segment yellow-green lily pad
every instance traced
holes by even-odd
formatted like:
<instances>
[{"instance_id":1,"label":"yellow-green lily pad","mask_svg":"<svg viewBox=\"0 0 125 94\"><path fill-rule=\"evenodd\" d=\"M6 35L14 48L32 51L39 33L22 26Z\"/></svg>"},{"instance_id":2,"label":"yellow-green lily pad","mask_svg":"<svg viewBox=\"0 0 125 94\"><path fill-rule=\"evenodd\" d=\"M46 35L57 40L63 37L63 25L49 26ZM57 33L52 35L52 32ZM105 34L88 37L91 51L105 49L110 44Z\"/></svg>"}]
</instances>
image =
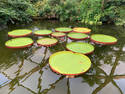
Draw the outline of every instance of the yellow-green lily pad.
<instances>
[{"instance_id":1,"label":"yellow-green lily pad","mask_svg":"<svg viewBox=\"0 0 125 94\"><path fill-rule=\"evenodd\" d=\"M68 43L66 46L67 50L71 50L70 51L79 53L84 54L91 54L94 50L94 46L88 43L78 42L70 42L72 43Z\"/></svg>"},{"instance_id":2,"label":"yellow-green lily pad","mask_svg":"<svg viewBox=\"0 0 125 94\"><path fill-rule=\"evenodd\" d=\"M48 47L53 46L57 44L58 40L54 38L42 38L37 40L37 44L40 46L44 46Z\"/></svg>"},{"instance_id":3,"label":"yellow-green lily pad","mask_svg":"<svg viewBox=\"0 0 125 94\"><path fill-rule=\"evenodd\" d=\"M72 32L67 35L70 39L77 40L81 40L88 39L90 37L87 35L82 33L78 33Z\"/></svg>"},{"instance_id":4,"label":"yellow-green lily pad","mask_svg":"<svg viewBox=\"0 0 125 94\"><path fill-rule=\"evenodd\" d=\"M93 36L92 34L90 38L91 40L92 41L96 43L99 44L109 45L117 43L117 39L115 37L107 35L101 34L93 34Z\"/></svg>"},{"instance_id":5,"label":"yellow-green lily pad","mask_svg":"<svg viewBox=\"0 0 125 94\"><path fill-rule=\"evenodd\" d=\"M22 38L16 38L9 40L5 43L5 46L9 48L23 48L31 46L33 44L33 40L30 38L24 37L20 37Z\"/></svg>"},{"instance_id":6,"label":"yellow-green lily pad","mask_svg":"<svg viewBox=\"0 0 125 94\"><path fill-rule=\"evenodd\" d=\"M18 29L16 30L15 30L8 32L8 36L13 37L22 37L27 36L31 34L32 34L32 30L24 29Z\"/></svg>"},{"instance_id":7,"label":"yellow-green lily pad","mask_svg":"<svg viewBox=\"0 0 125 94\"><path fill-rule=\"evenodd\" d=\"M53 37L58 38L66 36L66 34L64 33L58 32L54 32L50 35Z\"/></svg>"},{"instance_id":8,"label":"yellow-green lily pad","mask_svg":"<svg viewBox=\"0 0 125 94\"><path fill-rule=\"evenodd\" d=\"M59 51L61 52L57 52L51 55L49 59L49 64L52 70L57 73L65 75L78 75L82 74L86 72L90 69L91 65L91 63L90 59L86 56L82 54L78 53L74 53L69 51Z\"/></svg>"},{"instance_id":9,"label":"yellow-green lily pad","mask_svg":"<svg viewBox=\"0 0 125 94\"><path fill-rule=\"evenodd\" d=\"M40 36L46 36L51 34L53 32L50 30L38 30L34 32L35 35Z\"/></svg>"},{"instance_id":10,"label":"yellow-green lily pad","mask_svg":"<svg viewBox=\"0 0 125 94\"><path fill-rule=\"evenodd\" d=\"M74 29L73 27L73 32L82 33L89 34L91 31L91 29L87 28L79 27L75 27Z\"/></svg>"}]
</instances>

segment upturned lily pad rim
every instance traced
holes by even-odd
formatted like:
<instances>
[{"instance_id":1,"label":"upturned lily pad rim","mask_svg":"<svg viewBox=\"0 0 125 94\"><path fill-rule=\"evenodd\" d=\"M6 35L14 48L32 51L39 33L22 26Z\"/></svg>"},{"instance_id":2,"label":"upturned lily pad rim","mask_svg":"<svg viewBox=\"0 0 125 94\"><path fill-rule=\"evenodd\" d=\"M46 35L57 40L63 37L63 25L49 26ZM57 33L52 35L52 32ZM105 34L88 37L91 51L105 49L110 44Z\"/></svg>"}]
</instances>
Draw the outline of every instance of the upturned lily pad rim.
<instances>
[{"instance_id":1,"label":"upturned lily pad rim","mask_svg":"<svg viewBox=\"0 0 125 94\"><path fill-rule=\"evenodd\" d=\"M58 38L65 37L67 35L65 33L59 32L54 32L50 35L53 37ZM58 35L60 36L56 35L53 35L56 33L60 33L64 35Z\"/></svg>"},{"instance_id":2,"label":"upturned lily pad rim","mask_svg":"<svg viewBox=\"0 0 125 94\"><path fill-rule=\"evenodd\" d=\"M97 44L110 45L116 44L118 40L114 37L109 35L107 35L105 36L109 36L112 37L116 39L116 41L112 42L103 42L92 39L92 36L97 35L104 35L106 34L94 34L90 36L90 40L95 43Z\"/></svg>"},{"instance_id":3,"label":"upturned lily pad rim","mask_svg":"<svg viewBox=\"0 0 125 94\"><path fill-rule=\"evenodd\" d=\"M69 51L76 53L77 53L79 52L75 52L68 48L67 49L67 45L69 45L73 43L84 43L82 42L71 42L66 44L66 49ZM88 43L85 44L88 44L93 47L93 50L89 52L85 53L82 53L80 54L89 55L93 53L95 48L94 47L94 46Z\"/></svg>"},{"instance_id":4,"label":"upturned lily pad rim","mask_svg":"<svg viewBox=\"0 0 125 94\"><path fill-rule=\"evenodd\" d=\"M11 39L5 42L5 46L8 48L15 48L13 49L20 48L25 48L30 46L33 45L34 42L33 41L31 38L25 37L21 37L19 38L24 38L31 39L32 41L33 42L26 45L21 46L17 46L13 47L15 46L10 46L6 45L7 42L13 40L17 39L18 38Z\"/></svg>"},{"instance_id":5,"label":"upturned lily pad rim","mask_svg":"<svg viewBox=\"0 0 125 94\"><path fill-rule=\"evenodd\" d=\"M91 63L91 61L86 55L78 53L75 53L71 51L59 51L61 52L57 52L53 54L49 57L49 65L52 70L58 74L66 75L71 76L69 75L74 76L80 75L85 73L90 69L92 64L90 64L90 68L89 66L88 68L85 72L81 72L76 74L73 74L61 73L57 70L52 67L50 63L51 58L53 58L53 55L63 52L61 53L65 52L66 53L71 53L79 55L83 55L84 56L88 59L89 59L90 63Z\"/></svg>"},{"instance_id":6,"label":"upturned lily pad rim","mask_svg":"<svg viewBox=\"0 0 125 94\"><path fill-rule=\"evenodd\" d=\"M91 29L82 27L74 27L73 30L73 32L81 33L88 34L91 32ZM87 31L80 32L79 30L75 30L75 29L79 29L79 28L83 29L87 29Z\"/></svg>"},{"instance_id":7,"label":"upturned lily pad rim","mask_svg":"<svg viewBox=\"0 0 125 94\"><path fill-rule=\"evenodd\" d=\"M54 38L42 38L37 40L37 45L39 46L50 47L56 45L58 42L58 40ZM52 39L56 40L56 42L51 44L44 44L38 43L38 41L43 40L45 39Z\"/></svg>"},{"instance_id":8,"label":"upturned lily pad rim","mask_svg":"<svg viewBox=\"0 0 125 94\"><path fill-rule=\"evenodd\" d=\"M13 30L9 32L8 32L8 36L13 38L24 37L32 34L32 30L27 29L15 29L17 30ZM14 32L18 31L16 32L21 31L22 30L24 30L22 31L26 30L26 33L28 30L28 33L24 34L17 35L11 34L9 34L9 33Z\"/></svg>"},{"instance_id":9,"label":"upturned lily pad rim","mask_svg":"<svg viewBox=\"0 0 125 94\"><path fill-rule=\"evenodd\" d=\"M72 32L67 35L69 39L76 40L84 40L89 38L88 34L87 37L81 38L74 38L70 36L68 35L72 33L76 33L77 32L75 32ZM83 33L77 33L78 34L85 34Z\"/></svg>"},{"instance_id":10,"label":"upturned lily pad rim","mask_svg":"<svg viewBox=\"0 0 125 94\"><path fill-rule=\"evenodd\" d=\"M67 33L72 32L72 28L66 27L59 27L54 29L56 30L54 31L58 32ZM63 31L58 29L63 29L61 28L66 29L64 28L68 29L70 30Z\"/></svg>"},{"instance_id":11,"label":"upturned lily pad rim","mask_svg":"<svg viewBox=\"0 0 125 94\"><path fill-rule=\"evenodd\" d=\"M34 33L34 35L39 36L45 36L53 34L52 33L52 31L51 30L47 30L46 31L50 31L50 33L46 34L39 34L35 32L41 32L39 31L44 32L45 30L36 30Z\"/></svg>"}]
</instances>

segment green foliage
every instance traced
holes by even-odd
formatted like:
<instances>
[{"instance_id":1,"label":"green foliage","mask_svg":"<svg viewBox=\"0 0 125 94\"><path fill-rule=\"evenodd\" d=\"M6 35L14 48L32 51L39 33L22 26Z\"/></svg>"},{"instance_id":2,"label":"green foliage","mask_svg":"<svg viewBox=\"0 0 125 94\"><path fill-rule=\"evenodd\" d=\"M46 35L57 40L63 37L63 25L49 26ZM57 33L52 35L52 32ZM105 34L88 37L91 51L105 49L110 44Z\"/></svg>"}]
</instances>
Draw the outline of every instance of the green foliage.
<instances>
[{"instance_id":1,"label":"green foliage","mask_svg":"<svg viewBox=\"0 0 125 94\"><path fill-rule=\"evenodd\" d=\"M61 21L64 21L69 20L73 21L77 20L78 12L78 6L77 8L78 4L77 0L71 0L73 1L69 0L67 0L65 1L60 3L60 7L59 4L57 8L59 10L57 11L56 11L58 16Z\"/></svg>"},{"instance_id":2,"label":"green foliage","mask_svg":"<svg viewBox=\"0 0 125 94\"><path fill-rule=\"evenodd\" d=\"M11 21L11 23L20 22L27 22L31 21L31 18L29 18L35 14L35 13L34 9L32 5L29 0L1 0L0 3L1 1L0 6L0 18L1 22L0 23L5 24L6 24Z\"/></svg>"},{"instance_id":3,"label":"green foliage","mask_svg":"<svg viewBox=\"0 0 125 94\"><path fill-rule=\"evenodd\" d=\"M32 20L31 17L36 16L36 17L38 16L43 18L52 19L57 19L61 21L80 21L80 22L92 25L100 25L103 23L113 23L117 25L124 25L125 23L125 17L124 19L125 11L125 0L0 0L0 23L5 23L12 22L10 23L21 22L28 22Z\"/></svg>"},{"instance_id":4,"label":"green foliage","mask_svg":"<svg viewBox=\"0 0 125 94\"><path fill-rule=\"evenodd\" d=\"M125 25L125 6L122 6L118 7L118 17L116 19L115 24L118 25Z\"/></svg>"},{"instance_id":5,"label":"green foliage","mask_svg":"<svg viewBox=\"0 0 125 94\"><path fill-rule=\"evenodd\" d=\"M100 24L99 23L101 24L101 22L100 22L102 17L104 16L103 12L101 8L101 1L103 0L82 0L80 4L80 13L79 20L80 20L85 23L92 24L98 24L96 23Z\"/></svg>"},{"instance_id":6,"label":"green foliage","mask_svg":"<svg viewBox=\"0 0 125 94\"><path fill-rule=\"evenodd\" d=\"M43 0L38 2L37 2L35 6L36 6L36 8L40 11L38 11L40 16L43 16L47 18L56 18L60 20L61 21L71 20L75 20L77 15L78 15L77 12L78 8L77 10L77 3L78 5L77 0L63 0L65 1L59 0Z\"/></svg>"}]
</instances>

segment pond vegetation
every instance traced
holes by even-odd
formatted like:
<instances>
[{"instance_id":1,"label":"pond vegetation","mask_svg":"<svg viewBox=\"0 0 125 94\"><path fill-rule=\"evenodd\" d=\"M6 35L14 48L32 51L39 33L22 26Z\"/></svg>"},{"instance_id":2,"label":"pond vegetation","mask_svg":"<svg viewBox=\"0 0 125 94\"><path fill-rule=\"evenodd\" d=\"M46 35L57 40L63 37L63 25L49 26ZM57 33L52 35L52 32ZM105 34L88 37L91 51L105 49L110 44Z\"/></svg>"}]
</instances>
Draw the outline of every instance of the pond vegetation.
<instances>
[{"instance_id":1,"label":"pond vegetation","mask_svg":"<svg viewBox=\"0 0 125 94\"><path fill-rule=\"evenodd\" d=\"M125 17L124 19L125 11L125 1L123 0L0 0L0 22L3 26L3 24L14 23L12 24L21 23L31 22L34 19L56 19L62 21L67 21L80 22L93 25L100 25L105 23L110 24L121 25L125 25Z\"/></svg>"},{"instance_id":2,"label":"pond vegetation","mask_svg":"<svg viewBox=\"0 0 125 94\"><path fill-rule=\"evenodd\" d=\"M25 94L41 94L39 93L48 94L77 94L75 93L83 94L83 92L86 92L86 94L97 94L101 93L103 94L107 93L120 94L124 94L125 92L124 86L125 78L124 80L125 74L124 70L125 62L124 58L125 54L125 42L122 40L125 40L124 28L122 27L118 27L110 25L98 26L90 26L84 25L84 27L91 28L92 32L91 31L90 35L96 34L100 34L99 33L116 37L118 39L117 44L113 45L96 45L92 43L92 46L93 44L95 48L94 53L88 56L90 59L92 63L92 65L90 69L87 73L83 74L80 75L75 78L71 78L71 79L65 77L61 75L58 75L50 70L48 63L49 58L52 54L60 51L64 51L67 43L74 42L74 40L71 40L67 38L63 41L59 40L59 43L54 46L46 48L47 47L40 47L36 45L36 41L42 37L36 36L28 36L33 39L35 43L31 47L27 48L14 50L15 49L9 49L5 47L5 43L6 41L12 39L6 35L8 32L17 29L26 28L34 31L35 30L52 29L58 27L64 27L73 26L82 27L83 25L84 24L72 23L63 23L55 21L46 21L42 23L40 22L35 22L31 24L27 25L11 25L7 28L3 30L1 30L0 35L0 52L3 54L0 54L0 72L3 76L7 77L9 84L8 82L5 86L1 85L0 89L0 93L2 94L6 94L11 93L9 94L17 93L22 92ZM89 43L91 42L88 39L86 40L79 41ZM110 87L112 89L107 89ZM120 32L115 32L118 31Z\"/></svg>"}]
</instances>

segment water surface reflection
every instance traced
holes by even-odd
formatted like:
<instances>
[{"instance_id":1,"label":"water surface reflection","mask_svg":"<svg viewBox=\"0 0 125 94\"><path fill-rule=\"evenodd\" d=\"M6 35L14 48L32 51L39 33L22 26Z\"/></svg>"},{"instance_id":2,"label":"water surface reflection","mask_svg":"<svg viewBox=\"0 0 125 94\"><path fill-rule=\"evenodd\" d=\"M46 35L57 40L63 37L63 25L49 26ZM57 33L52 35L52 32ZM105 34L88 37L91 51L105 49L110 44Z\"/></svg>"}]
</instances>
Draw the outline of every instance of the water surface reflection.
<instances>
[{"instance_id":1,"label":"water surface reflection","mask_svg":"<svg viewBox=\"0 0 125 94\"><path fill-rule=\"evenodd\" d=\"M35 22L31 24L27 25L17 26L19 25L13 26L9 26L9 27L5 29L0 31L0 53L1 51L0 58L0 74L4 76L7 80L3 82L9 82L5 85L1 84L3 81L1 78L0 80L0 94L54 94L107 94L125 94L125 73L124 69L125 65L125 35L124 28L120 27L111 26L89 26L83 25L87 27L91 28L93 32L91 33L99 33L106 34L114 36L118 39L118 43L116 45L108 46L97 45L93 44L95 46L95 50L93 54L89 56L92 61L92 66L90 70L86 73L76 77L77 78L68 79L61 75L59 75L55 73L49 68L48 63L49 56L53 53L65 50L65 46L67 42L71 42L73 40L67 39L61 43L61 42L55 46L50 48L40 47L37 46L35 42L31 48L21 49L9 49L4 46L5 41L9 39L7 35L7 32L14 29L21 28L28 28L33 30L42 29L52 29L56 27L69 26L84 26L82 25L84 24L72 23L60 23L56 21L45 21L41 22ZM39 38L35 36L29 36L35 41ZM87 40L83 42L89 42L91 41Z\"/></svg>"}]
</instances>

